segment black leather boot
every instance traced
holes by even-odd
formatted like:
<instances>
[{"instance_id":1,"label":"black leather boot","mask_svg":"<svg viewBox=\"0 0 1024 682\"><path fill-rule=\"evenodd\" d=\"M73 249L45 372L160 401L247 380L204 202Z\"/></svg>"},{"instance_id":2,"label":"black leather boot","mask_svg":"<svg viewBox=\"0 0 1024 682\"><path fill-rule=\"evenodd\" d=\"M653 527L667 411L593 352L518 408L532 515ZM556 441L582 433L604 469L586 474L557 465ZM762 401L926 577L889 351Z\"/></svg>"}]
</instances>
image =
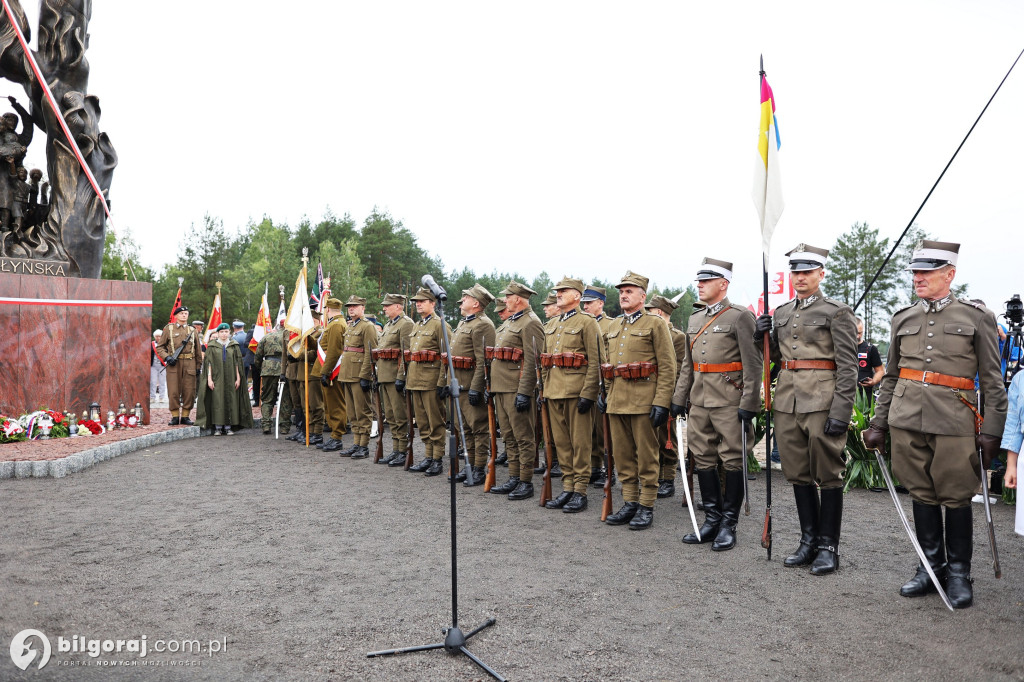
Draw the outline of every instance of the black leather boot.
<instances>
[{"instance_id":1,"label":"black leather boot","mask_svg":"<svg viewBox=\"0 0 1024 682\"><path fill-rule=\"evenodd\" d=\"M509 500L523 500L533 497L534 493L533 482L519 481L515 488L507 496Z\"/></svg>"},{"instance_id":2,"label":"black leather boot","mask_svg":"<svg viewBox=\"0 0 1024 682\"><path fill-rule=\"evenodd\" d=\"M717 534L711 548L714 551L725 551L733 548L736 543L736 530L740 508L743 500L743 470L737 471L725 471L726 485L722 509L722 520Z\"/></svg>"},{"instance_id":3,"label":"black leather boot","mask_svg":"<svg viewBox=\"0 0 1024 682\"><path fill-rule=\"evenodd\" d=\"M812 563L817 554L816 544L818 535L819 515L819 501L816 486L812 485L794 485L793 489L801 530L800 544L793 554L789 555L784 561L784 567L800 567Z\"/></svg>"},{"instance_id":4,"label":"black leather boot","mask_svg":"<svg viewBox=\"0 0 1024 682\"><path fill-rule=\"evenodd\" d=\"M674 496L675 492L675 485L673 480L668 479L659 480L659 485L657 493L657 498L661 499Z\"/></svg>"},{"instance_id":5,"label":"black leather boot","mask_svg":"<svg viewBox=\"0 0 1024 682\"><path fill-rule=\"evenodd\" d=\"M394 450L386 460L387 465L391 467L403 466L406 459L406 452L404 451Z\"/></svg>"},{"instance_id":6,"label":"black leather boot","mask_svg":"<svg viewBox=\"0 0 1024 682\"><path fill-rule=\"evenodd\" d=\"M507 462L508 458L507 451L503 451L495 460L495 464L501 466L507 466Z\"/></svg>"},{"instance_id":7,"label":"black leather boot","mask_svg":"<svg viewBox=\"0 0 1024 682\"><path fill-rule=\"evenodd\" d=\"M961 508L945 508L945 534L948 565L946 592L953 607L958 609L970 607L973 602L973 593L971 571L973 544L973 508L969 505Z\"/></svg>"},{"instance_id":8,"label":"black leather boot","mask_svg":"<svg viewBox=\"0 0 1024 682\"><path fill-rule=\"evenodd\" d=\"M424 475L430 477L439 475L443 473L443 467L442 460L438 459L434 459L430 461L427 469L424 471Z\"/></svg>"},{"instance_id":9,"label":"black leather boot","mask_svg":"<svg viewBox=\"0 0 1024 682\"><path fill-rule=\"evenodd\" d=\"M631 521L637 513L639 506L639 502L625 502L621 508L616 513L609 515L604 522L609 525L623 525Z\"/></svg>"},{"instance_id":10,"label":"black leather boot","mask_svg":"<svg viewBox=\"0 0 1024 682\"><path fill-rule=\"evenodd\" d=\"M828 488L820 490L820 506L819 535L817 545L817 556L811 566L811 573L815 575L823 575L835 572L838 568L839 562L839 554L838 550L840 537L843 502L843 488Z\"/></svg>"},{"instance_id":11,"label":"black leather boot","mask_svg":"<svg viewBox=\"0 0 1024 682\"><path fill-rule=\"evenodd\" d=\"M467 478L467 467L463 467L456 473L455 478L456 482L464 482ZM450 473L447 479L450 483L451 477Z\"/></svg>"},{"instance_id":12,"label":"black leather boot","mask_svg":"<svg viewBox=\"0 0 1024 682\"><path fill-rule=\"evenodd\" d=\"M940 582L945 584L947 571L946 554L943 533L942 508L938 505L927 505L914 500L913 505L913 514L917 538L931 568ZM915 576L900 588L901 596L912 598L936 592L936 588L923 564L919 564Z\"/></svg>"},{"instance_id":13,"label":"black leather boot","mask_svg":"<svg viewBox=\"0 0 1024 682\"><path fill-rule=\"evenodd\" d=\"M602 469L600 467L596 468L592 467L592 471L587 485L595 485L597 481L601 479L601 473Z\"/></svg>"},{"instance_id":14,"label":"black leather boot","mask_svg":"<svg viewBox=\"0 0 1024 682\"><path fill-rule=\"evenodd\" d=\"M643 505L639 505L636 513L629 523L629 530L643 530L649 528L653 523L653 507L648 507Z\"/></svg>"},{"instance_id":15,"label":"black leather boot","mask_svg":"<svg viewBox=\"0 0 1024 682\"><path fill-rule=\"evenodd\" d=\"M551 473L551 478L560 478L564 475L562 470L558 461L557 460L553 462Z\"/></svg>"},{"instance_id":16,"label":"black leather boot","mask_svg":"<svg viewBox=\"0 0 1024 682\"><path fill-rule=\"evenodd\" d=\"M477 467L473 466L466 475L463 484L466 487L470 487L483 485L486 475L485 467Z\"/></svg>"},{"instance_id":17,"label":"black leather boot","mask_svg":"<svg viewBox=\"0 0 1024 682\"><path fill-rule=\"evenodd\" d=\"M359 449L359 445L354 444L353 445L339 452L339 456L352 456Z\"/></svg>"},{"instance_id":18,"label":"black leather boot","mask_svg":"<svg viewBox=\"0 0 1024 682\"><path fill-rule=\"evenodd\" d=\"M430 457L425 457L424 459L410 467L408 471L420 473L425 471L429 468L433 461Z\"/></svg>"},{"instance_id":19,"label":"black leather boot","mask_svg":"<svg viewBox=\"0 0 1024 682\"><path fill-rule=\"evenodd\" d=\"M722 519L722 498L717 468L716 469L698 470L696 473L703 503L705 518L704 522L699 530L699 536L693 533L689 533L682 538L682 542L689 544L697 544L709 542L717 536Z\"/></svg>"},{"instance_id":20,"label":"black leather boot","mask_svg":"<svg viewBox=\"0 0 1024 682\"><path fill-rule=\"evenodd\" d=\"M519 477L510 477L505 483L499 486L493 486L489 492L496 494L507 494L513 491L519 483L520 481Z\"/></svg>"},{"instance_id":21,"label":"black leather boot","mask_svg":"<svg viewBox=\"0 0 1024 682\"><path fill-rule=\"evenodd\" d=\"M172 417L168 424L169 425L174 426L179 425L179 417Z\"/></svg>"},{"instance_id":22,"label":"black leather boot","mask_svg":"<svg viewBox=\"0 0 1024 682\"><path fill-rule=\"evenodd\" d=\"M588 503L587 496L580 493L573 493L569 501L562 509L563 513L576 513L584 511L587 507Z\"/></svg>"},{"instance_id":23,"label":"black leather boot","mask_svg":"<svg viewBox=\"0 0 1024 682\"><path fill-rule=\"evenodd\" d=\"M591 485L595 488L603 488L605 484L607 479L607 474L606 469L607 468L603 467L597 471L597 475L595 479L593 475Z\"/></svg>"},{"instance_id":24,"label":"black leather boot","mask_svg":"<svg viewBox=\"0 0 1024 682\"><path fill-rule=\"evenodd\" d=\"M567 504L572 497L574 491L564 491L555 498L546 502L544 506L548 509L561 509Z\"/></svg>"}]
</instances>

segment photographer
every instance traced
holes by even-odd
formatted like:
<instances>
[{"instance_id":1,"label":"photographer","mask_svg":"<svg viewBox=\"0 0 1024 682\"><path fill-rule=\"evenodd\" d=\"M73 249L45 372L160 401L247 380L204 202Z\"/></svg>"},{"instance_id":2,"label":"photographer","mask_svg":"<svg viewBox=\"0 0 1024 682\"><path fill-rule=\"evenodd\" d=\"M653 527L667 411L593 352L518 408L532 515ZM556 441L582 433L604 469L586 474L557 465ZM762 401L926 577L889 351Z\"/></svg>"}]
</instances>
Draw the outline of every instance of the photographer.
<instances>
[{"instance_id":1,"label":"photographer","mask_svg":"<svg viewBox=\"0 0 1024 682\"><path fill-rule=\"evenodd\" d=\"M869 408L874 402L873 389L882 379L885 369L882 363L879 352L876 346L868 342L864 337L864 319L857 317L857 325L858 343L857 347L858 367L858 393L867 400Z\"/></svg>"}]
</instances>

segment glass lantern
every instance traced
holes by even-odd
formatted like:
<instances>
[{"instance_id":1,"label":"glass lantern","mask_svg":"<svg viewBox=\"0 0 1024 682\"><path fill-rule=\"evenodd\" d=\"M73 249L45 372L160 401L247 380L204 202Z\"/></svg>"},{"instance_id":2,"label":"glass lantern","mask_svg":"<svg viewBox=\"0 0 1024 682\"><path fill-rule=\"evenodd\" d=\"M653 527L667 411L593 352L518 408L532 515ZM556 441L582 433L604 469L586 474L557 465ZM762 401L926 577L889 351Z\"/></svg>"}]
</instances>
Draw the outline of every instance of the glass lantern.
<instances>
[{"instance_id":1,"label":"glass lantern","mask_svg":"<svg viewBox=\"0 0 1024 682\"><path fill-rule=\"evenodd\" d=\"M100 404L98 402L94 402L89 405L88 418L90 420L100 423L102 416L102 412Z\"/></svg>"}]
</instances>

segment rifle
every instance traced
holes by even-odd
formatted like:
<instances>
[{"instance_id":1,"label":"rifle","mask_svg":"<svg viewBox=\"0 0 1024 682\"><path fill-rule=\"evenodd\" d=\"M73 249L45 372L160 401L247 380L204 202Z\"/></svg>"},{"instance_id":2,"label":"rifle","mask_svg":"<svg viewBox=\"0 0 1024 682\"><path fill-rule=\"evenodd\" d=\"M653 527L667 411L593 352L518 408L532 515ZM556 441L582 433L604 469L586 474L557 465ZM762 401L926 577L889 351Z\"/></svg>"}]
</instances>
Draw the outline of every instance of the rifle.
<instances>
[{"instance_id":1,"label":"rifle","mask_svg":"<svg viewBox=\"0 0 1024 682\"><path fill-rule=\"evenodd\" d=\"M157 373L164 372L166 369L168 360L172 360L176 361L186 345L187 345L194 335L194 329L190 329L189 334L181 346L163 361L164 364Z\"/></svg>"},{"instance_id":2,"label":"rifle","mask_svg":"<svg viewBox=\"0 0 1024 682\"><path fill-rule=\"evenodd\" d=\"M606 471L601 517L603 523L612 512L612 494L613 462L610 432L610 419L606 412L601 412ZM598 333L599 391L603 402L607 406L607 396L606 387L601 369L601 337Z\"/></svg>"},{"instance_id":3,"label":"rifle","mask_svg":"<svg viewBox=\"0 0 1024 682\"><path fill-rule=\"evenodd\" d=\"M383 424L383 418L382 403L380 389L376 367L373 361L371 352L372 388L376 405L378 425L377 443L373 463L378 463L381 459L383 455L383 440L382 436Z\"/></svg>"},{"instance_id":4,"label":"rifle","mask_svg":"<svg viewBox=\"0 0 1024 682\"><path fill-rule=\"evenodd\" d=\"M408 424L408 439L406 459L404 470L409 470L414 463L413 442L415 434L414 417L410 392L406 387L405 394ZM408 379L408 370L404 352L404 343L400 340L400 351L402 359L402 366Z\"/></svg>"},{"instance_id":5,"label":"rifle","mask_svg":"<svg viewBox=\"0 0 1024 682\"><path fill-rule=\"evenodd\" d=\"M491 393L490 365L494 347L485 347L485 359L484 368L486 388L485 399L488 416L488 427L490 439L490 451L487 466L487 471L484 484L484 492L489 492L496 481L496 472L495 467L497 443L496 434L496 418L493 397Z\"/></svg>"},{"instance_id":6,"label":"rifle","mask_svg":"<svg viewBox=\"0 0 1024 682\"><path fill-rule=\"evenodd\" d=\"M540 407L543 434L545 443L546 468L544 473L542 491L540 497L540 506L544 506L552 497L551 486L551 472L553 464L552 459L553 438L551 432L549 412L545 401L540 359L535 336L532 340L535 357L535 367L538 385L538 403Z\"/></svg>"}]
</instances>

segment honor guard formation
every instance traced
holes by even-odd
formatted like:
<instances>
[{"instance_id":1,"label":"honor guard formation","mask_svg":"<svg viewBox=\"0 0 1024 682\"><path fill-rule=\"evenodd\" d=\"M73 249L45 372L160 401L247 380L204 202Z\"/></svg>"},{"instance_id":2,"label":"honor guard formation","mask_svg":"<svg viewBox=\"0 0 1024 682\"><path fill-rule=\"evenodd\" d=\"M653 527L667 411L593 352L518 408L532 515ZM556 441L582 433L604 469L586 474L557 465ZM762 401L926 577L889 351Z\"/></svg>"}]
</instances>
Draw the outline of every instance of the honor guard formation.
<instances>
[{"instance_id":1,"label":"honor guard formation","mask_svg":"<svg viewBox=\"0 0 1024 682\"><path fill-rule=\"evenodd\" d=\"M464 429L458 447L470 464L453 474L465 485L514 502L536 497L534 475L542 475L539 504L570 515L588 511L589 492L605 487L601 519L608 525L643 531L653 525L657 499L674 496L680 466L687 499L699 488L703 523L680 539L721 553L735 547L748 478L744 469L762 406L766 358L775 384L770 408L784 477L792 486L801 531L783 565L825 576L840 566L846 443L858 382L858 328L852 308L821 293L829 251L802 243L787 254L795 298L758 317L728 299L734 264L705 257L695 277L699 300L684 332L668 321L678 304L660 295L648 296L649 278L628 270L617 285L622 315L605 316L606 290L566 276L545 294L543 321L529 304L540 293L512 280L496 297L479 283L463 291L458 303L461 320L453 331L435 311L436 296L424 287L411 296L417 319L406 316L406 296L388 292L379 303L387 320L380 329L366 314L365 298L327 299L323 325L307 339L306 368L288 352L282 323L257 344L252 367L261 380L262 432L287 434L290 419L276 425L272 413L287 415L308 400L310 444L345 457L368 459L377 413L389 424L391 448L385 454L382 435L377 435L374 462L431 477L443 474L447 421L456 418L448 360L460 387L458 404ZM894 313L887 362L865 445L891 455L893 472L910 493L921 563L900 594L912 598L941 591L954 608L972 605L973 497L981 480L979 462L998 454L1007 409L993 312L950 294L960 245L926 240L909 264L918 302ZM155 345L155 352L166 365L172 423L189 424L202 341L181 305ZM425 454L415 463L412 447L417 431ZM614 511L610 491L619 483L622 504ZM486 313L492 304L501 324L496 328ZM498 481L495 465L507 465L507 476ZM302 391L306 370L316 390ZM288 440L306 441L301 430ZM537 462L542 445L547 462Z\"/></svg>"}]
</instances>

